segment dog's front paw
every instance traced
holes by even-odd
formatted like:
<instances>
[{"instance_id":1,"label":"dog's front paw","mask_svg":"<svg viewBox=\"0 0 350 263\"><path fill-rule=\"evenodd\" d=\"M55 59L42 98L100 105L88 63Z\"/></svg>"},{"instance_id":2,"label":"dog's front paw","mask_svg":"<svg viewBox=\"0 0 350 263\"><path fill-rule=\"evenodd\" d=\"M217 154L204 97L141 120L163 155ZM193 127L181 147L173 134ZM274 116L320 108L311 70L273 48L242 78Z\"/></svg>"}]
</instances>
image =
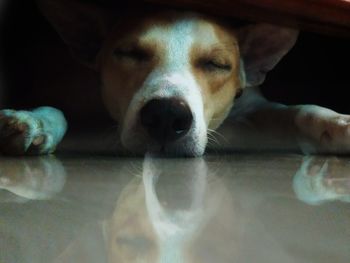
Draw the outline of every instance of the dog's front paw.
<instances>
[{"instance_id":1,"label":"dog's front paw","mask_svg":"<svg viewBox=\"0 0 350 263\"><path fill-rule=\"evenodd\" d=\"M299 111L296 117L296 123L297 127L301 133L300 140L303 151L307 153L319 152L338 153L350 153L350 115L344 115L322 107L316 106L302 106Z\"/></svg>"},{"instance_id":2,"label":"dog's front paw","mask_svg":"<svg viewBox=\"0 0 350 263\"><path fill-rule=\"evenodd\" d=\"M34 116L31 112L25 111L4 110L0 112L0 152L7 154L13 154L18 155L28 153L48 153L54 151L54 146L52 143L51 135L47 133L43 130L43 121Z\"/></svg>"},{"instance_id":3,"label":"dog's front paw","mask_svg":"<svg viewBox=\"0 0 350 263\"><path fill-rule=\"evenodd\" d=\"M46 154L54 151L58 142L61 140L66 129L66 124L63 115L56 109L47 107L43 107L33 111L26 111L4 110L0 111L0 152L4 154L16 155L31 154ZM55 118L58 120L59 124L65 126L58 129L54 128Z\"/></svg>"}]
</instances>

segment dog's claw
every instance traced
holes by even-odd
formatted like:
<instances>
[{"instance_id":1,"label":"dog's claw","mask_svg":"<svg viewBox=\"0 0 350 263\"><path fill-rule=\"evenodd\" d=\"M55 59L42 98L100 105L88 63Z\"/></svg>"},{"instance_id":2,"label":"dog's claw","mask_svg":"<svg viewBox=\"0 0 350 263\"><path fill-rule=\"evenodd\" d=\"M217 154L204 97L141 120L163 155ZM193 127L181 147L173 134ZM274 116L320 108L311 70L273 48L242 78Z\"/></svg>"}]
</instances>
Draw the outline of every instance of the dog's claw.
<instances>
[{"instance_id":1,"label":"dog's claw","mask_svg":"<svg viewBox=\"0 0 350 263\"><path fill-rule=\"evenodd\" d=\"M38 139L37 140L38 133L42 132L40 128L40 120L32 116L31 116L30 112L26 113L22 111L20 115L12 111L10 112L1 113L0 134L0 151L5 154L11 154L18 155L25 154L31 145L39 146Z\"/></svg>"},{"instance_id":2,"label":"dog's claw","mask_svg":"<svg viewBox=\"0 0 350 263\"><path fill-rule=\"evenodd\" d=\"M37 112L25 111L4 110L0 111L0 153L13 155L34 154L45 154L53 152L55 149L57 144L62 138L66 128L66 124L63 115L58 110L47 107L42 107ZM62 127L55 129L52 124L52 123L63 126Z\"/></svg>"},{"instance_id":3,"label":"dog's claw","mask_svg":"<svg viewBox=\"0 0 350 263\"><path fill-rule=\"evenodd\" d=\"M42 135L40 135L34 139L32 143L33 145L38 146L44 143L45 139L46 138Z\"/></svg>"}]
</instances>

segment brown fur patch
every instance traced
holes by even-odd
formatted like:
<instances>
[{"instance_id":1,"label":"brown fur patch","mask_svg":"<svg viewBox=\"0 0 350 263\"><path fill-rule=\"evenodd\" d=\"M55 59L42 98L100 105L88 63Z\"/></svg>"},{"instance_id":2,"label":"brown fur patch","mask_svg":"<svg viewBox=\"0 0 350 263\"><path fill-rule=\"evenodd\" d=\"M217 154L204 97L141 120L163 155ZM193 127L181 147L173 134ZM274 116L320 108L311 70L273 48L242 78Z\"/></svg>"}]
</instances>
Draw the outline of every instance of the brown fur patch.
<instances>
[{"instance_id":1,"label":"brown fur patch","mask_svg":"<svg viewBox=\"0 0 350 263\"><path fill-rule=\"evenodd\" d=\"M144 81L152 70L157 64L159 60L156 54L157 47L156 44L148 43L141 43L139 40L139 36L141 32L152 25L141 19L136 22L127 20L116 25L98 57L98 67L101 72L101 76L103 84L102 91L105 103L112 117L117 121L122 122L126 113L128 106L134 95L142 85ZM140 50L148 54L148 60L141 63L135 63L131 60L123 59L117 59L113 53L116 49L133 50ZM121 34L118 32L124 32Z\"/></svg>"}]
</instances>

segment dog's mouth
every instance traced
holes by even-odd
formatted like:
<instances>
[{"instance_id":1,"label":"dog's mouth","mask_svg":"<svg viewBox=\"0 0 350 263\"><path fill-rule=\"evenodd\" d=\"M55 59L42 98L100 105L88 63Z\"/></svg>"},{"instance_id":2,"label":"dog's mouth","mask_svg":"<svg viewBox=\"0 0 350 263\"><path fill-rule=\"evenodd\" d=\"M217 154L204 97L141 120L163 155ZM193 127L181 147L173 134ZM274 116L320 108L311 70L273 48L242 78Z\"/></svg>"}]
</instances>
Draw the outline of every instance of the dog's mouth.
<instances>
[{"instance_id":1,"label":"dog's mouth","mask_svg":"<svg viewBox=\"0 0 350 263\"><path fill-rule=\"evenodd\" d=\"M161 145L159 148L159 150L155 149L155 150L150 149L149 152L156 156L175 157L197 157L202 155L203 153L204 152L200 151L190 144L188 146L186 142L182 142L184 143L175 144L177 143Z\"/></svg>"},{"instance_id":2,"label":"dog's mouth","mask_svg":"<svg viewBox=\"0 0 350 263\"><path fill-rule=\"evenodd\" d=\"M146 152L156 157L171 157L169 158L178 157L198 157L203 155L205 148L205 144L201 147L202 144L195 141L199 141L193 136L189 135L181 139L176 141L160 143L152 139L148 136L143 134L138 137L135 133L131 140L122 141L123 145L130 153L144 155Z\"/></svg>"}]
</instances>

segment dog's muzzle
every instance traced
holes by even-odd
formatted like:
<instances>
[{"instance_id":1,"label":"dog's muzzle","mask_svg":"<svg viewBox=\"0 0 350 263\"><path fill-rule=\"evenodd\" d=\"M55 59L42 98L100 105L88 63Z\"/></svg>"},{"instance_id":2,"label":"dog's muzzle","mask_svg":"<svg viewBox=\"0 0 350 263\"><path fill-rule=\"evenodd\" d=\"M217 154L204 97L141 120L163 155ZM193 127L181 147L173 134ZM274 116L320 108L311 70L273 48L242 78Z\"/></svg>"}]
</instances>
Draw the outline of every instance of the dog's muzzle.
<instances>
[{"instance_id":1,"label":"dog's muzzle","mask_svg":"<svg viewBox=\"0 0 350 263\"><path fill-rule=\"evenodd\" d=\"M181 99L175 98L165 98L163 99L153 99L146 103L140 112L140 120L141 124L145 129L150 137L158 143L163 146L168 143L178 140L186 135L190 129L192 125L193 121L193 116L191 111L187 103Z\"/></svg>"}]
</instances>

